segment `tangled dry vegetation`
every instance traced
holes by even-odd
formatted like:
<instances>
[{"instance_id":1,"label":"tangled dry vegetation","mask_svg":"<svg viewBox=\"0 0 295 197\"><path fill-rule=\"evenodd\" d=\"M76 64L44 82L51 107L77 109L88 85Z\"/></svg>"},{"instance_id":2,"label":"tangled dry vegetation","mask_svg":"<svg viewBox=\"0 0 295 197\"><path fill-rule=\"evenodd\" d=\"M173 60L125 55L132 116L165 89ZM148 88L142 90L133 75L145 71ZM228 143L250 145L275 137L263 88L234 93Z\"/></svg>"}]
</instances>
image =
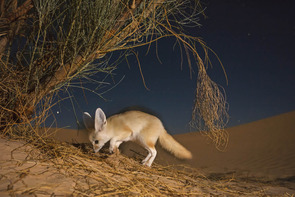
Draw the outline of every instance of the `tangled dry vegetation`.
<instances>
[{"instance_id":1,"label":"tangled dry vegetation","mask_svg":"<svg viewBox=\"0 0 295 197\"><path fill-rule=\"evenodd\" d=\"M235 180L233 175L226 177L220 178L212 176L208 177L204 176L200 171L183 166L162 166L155 163L152 168L141 165L139 162L142 158L128 158L123 155L93 154L91 148L84 144L74 145L52 141L47 139L43 142L36 138L27 143L20 143L19 141L9 142L9 148L1 146L1 150L6 150L7 155L5 159L1 160L0 185L0 194L16 196L20 195L81 196L264 196L271 195L267 188L269 188L267 184L257 183L251 183L244 181ZM0 145L6 144L6 139L0 139ZM285 196L291 196L286 193Z\"/></svg>"}]
</instances>

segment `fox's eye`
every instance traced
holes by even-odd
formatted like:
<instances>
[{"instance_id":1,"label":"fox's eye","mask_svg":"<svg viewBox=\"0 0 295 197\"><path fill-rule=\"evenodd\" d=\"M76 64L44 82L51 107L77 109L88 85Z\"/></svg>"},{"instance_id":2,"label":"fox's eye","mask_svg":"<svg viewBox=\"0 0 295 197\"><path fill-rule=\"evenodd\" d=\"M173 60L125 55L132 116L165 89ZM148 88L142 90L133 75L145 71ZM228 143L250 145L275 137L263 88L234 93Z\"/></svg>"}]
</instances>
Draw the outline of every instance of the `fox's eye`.
<instances>
[{"instance_id":1,"label":"fox's eye","mask_svg":"<svg viewBox=\"0 0 295 197\"><path fill-rule=\"evenodd\" d=\"M98 140L93 141L96 143L94 144L98 144Z\"/></svg>"}]
</instances>

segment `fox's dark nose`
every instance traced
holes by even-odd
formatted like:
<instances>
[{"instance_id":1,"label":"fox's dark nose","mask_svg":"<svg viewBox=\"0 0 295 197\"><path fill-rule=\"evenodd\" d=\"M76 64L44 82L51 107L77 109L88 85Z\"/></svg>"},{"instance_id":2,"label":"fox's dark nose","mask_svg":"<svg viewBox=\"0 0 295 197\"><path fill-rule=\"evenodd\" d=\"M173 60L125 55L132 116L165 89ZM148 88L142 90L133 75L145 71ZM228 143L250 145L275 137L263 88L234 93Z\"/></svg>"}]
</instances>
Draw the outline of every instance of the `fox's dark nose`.
<instances>
[{"instance_id":1,"label":"fox's dark nose","mask_svg":"<svg viewBox=\"0 0 295 197\"><path fill-rule=\"evenodd\" d=\"M98 144L98 140L93 141L96 143L94 144Z\"/></svg>"}]
</instances>

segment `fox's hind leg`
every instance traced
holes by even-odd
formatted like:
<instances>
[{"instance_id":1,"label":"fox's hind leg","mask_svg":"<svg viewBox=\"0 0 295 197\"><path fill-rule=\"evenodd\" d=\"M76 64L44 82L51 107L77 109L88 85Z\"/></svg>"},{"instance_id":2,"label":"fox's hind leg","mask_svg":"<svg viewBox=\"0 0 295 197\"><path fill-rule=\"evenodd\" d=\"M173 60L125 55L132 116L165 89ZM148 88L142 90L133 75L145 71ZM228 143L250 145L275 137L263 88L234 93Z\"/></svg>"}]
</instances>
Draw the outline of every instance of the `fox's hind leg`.
<instances>
[{"instance_id":1,"label":"fox's hind leg","mask_svg":"<svg viewBox=\"0 0 295 197\"><path fill-rule=\"evenodd\" d=\"M157 127L157 124L149 124L147 127L141 130L140 135L137 139L142 146L148 151L148 153L147 157L141 162L145 165L150 167L152 164L157 154L157 152L155 148L155 145L157 141L161 130Z\"/></svg>"},{"instance_id":2,"label":"fox's hind leg","mask_svg":"<svg viewBox=\"0 0 295 197\"><path fill-rule=\"evenodd\" d=\"M151 155L151 154L148 150L148 154L144 160L143 159L141 163L144 165L146 165L146 162L150 159Z\"/></svg>"},{"instance_id":3,"label":"fox's hind leg","mask_svg":"<svg viewBox=\"0 0 295 197\"><path fill-rule=\"evenodd\" d=\"M148 150L148 154L146 158L142 161L143 165L149 166L149 168L152 164L157 154L157 152L154 146L149 146L145 148Z\"/></svg>"}]
</instances>

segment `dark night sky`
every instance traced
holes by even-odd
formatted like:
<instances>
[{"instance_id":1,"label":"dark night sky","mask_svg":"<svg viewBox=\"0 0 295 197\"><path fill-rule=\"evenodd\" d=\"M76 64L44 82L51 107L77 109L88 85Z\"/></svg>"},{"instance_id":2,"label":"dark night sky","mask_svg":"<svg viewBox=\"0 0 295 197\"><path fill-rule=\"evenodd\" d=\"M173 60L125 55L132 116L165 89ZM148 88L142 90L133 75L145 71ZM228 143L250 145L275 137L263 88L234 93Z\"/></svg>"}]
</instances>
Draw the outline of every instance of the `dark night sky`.
<instances>
[{"instance_id":1,"label":"dark night sky","mask_svg":"<svg viewBox=\"0 0 295 197\"><path fill-rule=\"evenodd\" d=\"M229 81L227 86L223 70L212 53L210 56L213 63L213 68L209 68L208 72L211 79L225 88L229 109L230 121L228 126L233 126L257 120L290 111L295 110L295 18L295 0L278 1L230 0L203 0L206 7L205 13L209 17L205 19L200 15L202 27L196 27L190 30L191 34L201 37L219 56L226 70ZM106 102L96 95L90 92L86 92L87 102L86 102L80 89L72 89L77 117L80 121L83 111L87 111L93 115L96 108L101 107L105 112L107 116L115 113L127 107L138 106L145 108L160 117L168 131L172 134L181 133L190 131L189 124L191 117L197 73L191 78L188 66L185 60L182 69L180 53L178 46L173 49L175 38L159 40L158 45L158 52L162 65L156 57L156 49L154 44L148 55L144 54L148 48L144 47L138 49L142 69L149 91L144 88L135 56L128 59L131 66L129 70L126 62L122 62L115 72L114 81L118 82L124 77L121 83L107 93L103 95L108 101ZM58 127L78 128L70 99L53 108L57 122ZM87 88L94 88L90 84ZM197 72L195 65L193 69Z\"/></svg>"}]
</instances>

